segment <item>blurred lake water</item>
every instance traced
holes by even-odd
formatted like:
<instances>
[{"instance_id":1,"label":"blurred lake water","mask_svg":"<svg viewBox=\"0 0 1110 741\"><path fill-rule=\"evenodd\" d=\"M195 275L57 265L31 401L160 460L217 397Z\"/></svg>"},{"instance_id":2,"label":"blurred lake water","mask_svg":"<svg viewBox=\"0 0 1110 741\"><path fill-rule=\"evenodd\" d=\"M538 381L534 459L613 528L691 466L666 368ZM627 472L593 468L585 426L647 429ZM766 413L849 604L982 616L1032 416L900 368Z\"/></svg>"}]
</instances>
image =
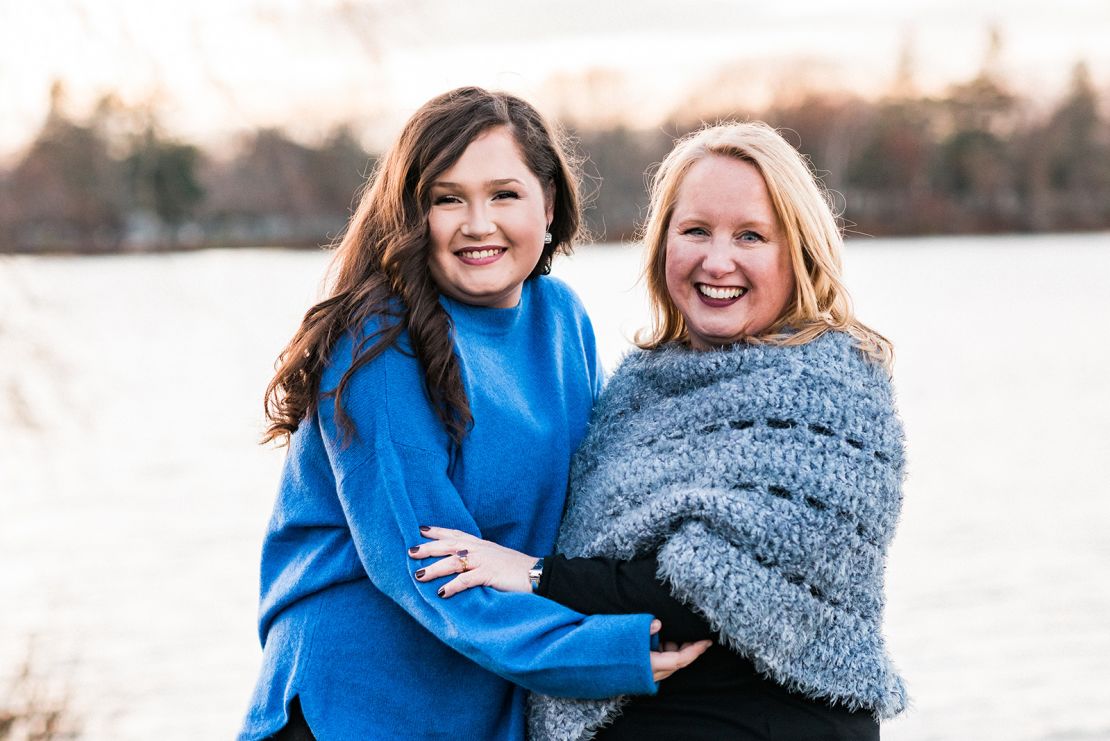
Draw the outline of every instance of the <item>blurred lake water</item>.
<instances>
[{"instance_id":1,"label":"blurred lake water","mask_svg":"<svg viewBox=\"0 0 1110 741\"><path fill-rule=\"evenodd\" d=\"M234 736L261 658L255 628L258 554L284 452L255 444L262 430L262 394L277 354L314 298L328 261L326 253L256 250L83 258L0 257L0 687L32 646L35 667L52 691L65 692L87 739L214 739ZM847 277L860 317L895 341L895 381L908 434L910 465L902 523L889 560L886 628L893 654L908 681L915 705L882 729L887 740L970 739L1110 739L1110 258L1110 234L851 241L846 255ZM585 248L555 269L578 290L593 317L606 365L611 369L646 316L636 247Z\"/></svg>"}]
</instances>

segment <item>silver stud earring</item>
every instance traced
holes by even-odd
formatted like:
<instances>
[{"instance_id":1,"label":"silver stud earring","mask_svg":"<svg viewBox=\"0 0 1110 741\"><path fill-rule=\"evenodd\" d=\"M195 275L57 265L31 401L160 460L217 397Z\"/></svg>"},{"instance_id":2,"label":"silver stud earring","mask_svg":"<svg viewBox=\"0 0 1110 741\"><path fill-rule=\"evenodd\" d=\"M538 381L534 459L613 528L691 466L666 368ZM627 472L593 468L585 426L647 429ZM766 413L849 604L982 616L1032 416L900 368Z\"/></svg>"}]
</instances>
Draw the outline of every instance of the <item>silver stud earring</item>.
<instances>
[{"instance_id":1,"label":"silver stud earring","mask_svg":"<svg viewBox=\"0 0 1110 741\"><path fill-rule=\"evenodd\" d=\"M553 237L550 231L546 231L544 238L544 244L547 245L551 244L553 240Z\"/></svg>"}]
</instances>

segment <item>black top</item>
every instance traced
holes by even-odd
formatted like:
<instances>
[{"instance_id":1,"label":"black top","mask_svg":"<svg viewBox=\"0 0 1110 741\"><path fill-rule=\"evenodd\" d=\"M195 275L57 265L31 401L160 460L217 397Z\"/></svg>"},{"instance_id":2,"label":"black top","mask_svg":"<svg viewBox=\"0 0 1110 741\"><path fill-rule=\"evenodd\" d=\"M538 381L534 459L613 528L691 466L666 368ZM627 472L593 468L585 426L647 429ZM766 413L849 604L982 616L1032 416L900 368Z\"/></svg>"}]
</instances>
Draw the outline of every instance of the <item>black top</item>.
<instances>
[{"instance_id":1,"label":"black top","mask_svg":"<svg viewBox=\"0 0 1110 741\"><path fill-rule=\"evenodd\" d=\"M662 682L655 696L634 696L614 723L601 730L594 738L605 741L667 739L719 741L725 739L862 741L879 739L879 723L866 711L852 711L791 692L757 672L751 662L716 642L695 662ZM655 556L629 561L601 558L567 558L558 554L546 558L538 593L584 614L617 614L650 613L662 621L661 640L681 642L719 638L702 615L675 598L656 575L658 566Z\"/></svg>"}]
</instances>

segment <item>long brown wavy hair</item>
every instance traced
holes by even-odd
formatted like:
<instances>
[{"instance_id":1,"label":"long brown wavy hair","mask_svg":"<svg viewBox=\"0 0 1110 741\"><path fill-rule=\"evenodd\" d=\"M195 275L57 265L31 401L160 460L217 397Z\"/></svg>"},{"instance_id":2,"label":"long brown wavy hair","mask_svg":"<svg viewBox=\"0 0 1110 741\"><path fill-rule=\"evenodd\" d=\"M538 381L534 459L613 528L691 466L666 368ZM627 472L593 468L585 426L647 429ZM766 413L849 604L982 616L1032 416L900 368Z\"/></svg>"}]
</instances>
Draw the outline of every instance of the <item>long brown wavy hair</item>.
<instances>
[{"instance_id":1,"label":"long brown wavy hair","mask_svg":"<svg viewBox=\"0 0 1110 741\"><path fill-rule=\"evenodd\" d=\"M359 203L337 245L327 297L309 309L295 335L277 358L275 375L266 390L264 403L268 426L262 442L286 443L307 415L314 413L320 400L333 397L339 426L348 441L356 431L343 406L343 394L354 373L397 342L404 331L423 371L426 393L453 442L460 443L473 421L453 344L452 321L439 302L440 293L428 270L429 242L427 223L431 185L459 159L471 142L493 127L505 126L517 142L522 159L553 200L552 237L528 279L549 273L555 253L568 253L581 225L578 183L556 132L531 105L512 95L464 86L430 100L413 114L366 182ZM334 390L319 390L323 369L336 342L347 333L355 333L354 359ZM367 334L365 328L371 316L376 330Z\"/></svg>"}]
</instances>

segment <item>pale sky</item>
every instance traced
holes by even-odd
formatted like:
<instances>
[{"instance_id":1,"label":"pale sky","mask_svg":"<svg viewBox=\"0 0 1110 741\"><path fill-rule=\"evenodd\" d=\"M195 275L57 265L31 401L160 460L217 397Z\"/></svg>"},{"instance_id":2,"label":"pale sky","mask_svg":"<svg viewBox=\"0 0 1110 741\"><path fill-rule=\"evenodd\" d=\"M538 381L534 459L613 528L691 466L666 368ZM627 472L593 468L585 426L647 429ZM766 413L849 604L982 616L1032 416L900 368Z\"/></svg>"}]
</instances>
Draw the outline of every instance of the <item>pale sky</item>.
<instances>
[{"instance_id":1,"label":"pale sky","mask_svg":"<svg viewBox=\"0 0 1110 741\"><path fill-rule=\"evenodd\" d=\"M370 146L381 146L409 113L431 96L460 84L477 84L523 94L549 114L651 126L689 97L699 100L725 85L758 107L781 90L809 83L874 94L891 83L901 47L909 40L920 89L932 93L975 74L983 62L992 23L1002 32L1001 69L1024 95L1052 99L1062 93L1075 61L1086 60L1098 85L1110 95L1110 1L1087 0L1028 1L804 0L775 4L718 0L607 2L603 0L520 0L512 5L491 0L315 0L0 0L0 156L9 156L42 124L51 79L64 80L72 109L82 113L98 95L114 90L129 102L155 100L170 130L201 143L219 142L239 130L259 125L283 125L299 136L313 137L340 120L353 120ZM573 94L591 68L598 68L587 91Z\"/></svg>"}]
</instances>

